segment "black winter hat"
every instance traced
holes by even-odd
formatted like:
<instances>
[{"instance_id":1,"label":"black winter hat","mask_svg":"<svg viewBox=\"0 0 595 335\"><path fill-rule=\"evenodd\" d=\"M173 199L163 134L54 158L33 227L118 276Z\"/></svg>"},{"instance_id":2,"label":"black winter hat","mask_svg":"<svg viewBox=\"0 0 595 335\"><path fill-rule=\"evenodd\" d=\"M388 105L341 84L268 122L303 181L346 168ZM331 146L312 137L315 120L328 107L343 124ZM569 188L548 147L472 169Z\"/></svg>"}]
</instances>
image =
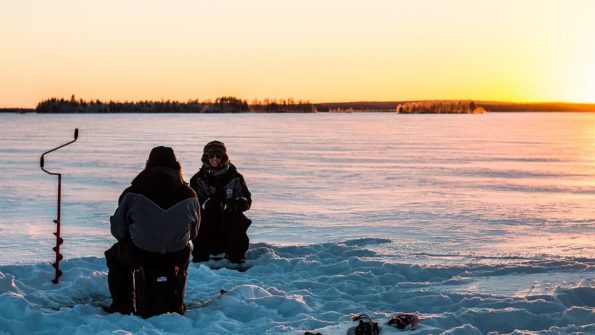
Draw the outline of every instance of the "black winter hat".
<instances>
[{"instance_id":1,"label":"black winter hat","mask_svg":"<svg viewBox=\"0 0 595 335\"><path fill-rule=\"evenodd\" d=\"M158 146L153 148L150 153L149 157L146 164L146 168L157 167L155 166L167 167L175 169L179 171L181 170L181 166L177 160L174 152L171 147Z\"/></svg>"},{"instance_id":2,"label":"black winter hat","mask_svg":"<svg viewBox=\"0 0 595 335\"><path fill-rule=\"evenodd\" d=\"M203 153L201 160L204 164L208 164L208 158L210 154L217 154L221 156L221 165L225 164L229 162L229 158L227 154L225 144L219 141L211 141L204 146Z\"/></svg>"}]
</instances>

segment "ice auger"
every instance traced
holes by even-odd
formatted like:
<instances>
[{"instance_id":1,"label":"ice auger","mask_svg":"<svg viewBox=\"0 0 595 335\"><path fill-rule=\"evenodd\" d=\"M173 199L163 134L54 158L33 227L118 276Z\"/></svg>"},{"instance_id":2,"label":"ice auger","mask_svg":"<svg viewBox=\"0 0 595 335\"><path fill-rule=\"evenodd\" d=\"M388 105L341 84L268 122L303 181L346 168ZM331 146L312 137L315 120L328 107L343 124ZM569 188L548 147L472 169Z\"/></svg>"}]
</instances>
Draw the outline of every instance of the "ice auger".
<instances>
[{"instance_id":1,"label":"ice auger","mask_svg":"<svg viewBox=\"0 0 595 335\"><path fill-rule=\"evenodd\" d=\"M54 221L56 224L56 232L52 233L56 236L56 246L51 250L54 250L56 255L55 257L55 261L52 265L55 269L55 278L51 281L56 285L59 281L59 277L63 274L59 267L59 262L63 259L63 255L60 252L60 245L63 244L63 240L60 235L61 202L61 173L50 172L44 168L44 156L47 154L57 150L76 141L78 137L78 127L74 132L74 140L52 149L45 152L41 155L40 162L40 166L43 171L51 175L56 175L58 178L58 185L57 208L57 217Z\"/></svg>"}]
</instances>

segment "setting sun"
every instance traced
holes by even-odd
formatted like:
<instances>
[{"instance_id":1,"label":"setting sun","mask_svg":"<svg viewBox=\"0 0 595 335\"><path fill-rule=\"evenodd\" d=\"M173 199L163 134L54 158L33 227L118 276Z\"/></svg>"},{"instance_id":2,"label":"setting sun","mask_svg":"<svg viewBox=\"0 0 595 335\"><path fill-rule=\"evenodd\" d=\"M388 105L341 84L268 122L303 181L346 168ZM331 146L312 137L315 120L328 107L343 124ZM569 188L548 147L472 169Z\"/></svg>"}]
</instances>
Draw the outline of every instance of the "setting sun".
<instances>
[{"instance_id":1,"label":"setting sun","mask_svg":"<svg viewBox=\"0 0 595 335\"><path fill-rule=\"evenodd\" d=\"M567 78L563 78L565 84L560 84L559 88L564 100L568 101L583 102L595 102L595 47L592 43L590 46L591 51L580 56L580 60L573 64L574 68L570 65L571 70L569 73ZM593 33L595 37L595 30Z\"/></svg>"}]
</instances>

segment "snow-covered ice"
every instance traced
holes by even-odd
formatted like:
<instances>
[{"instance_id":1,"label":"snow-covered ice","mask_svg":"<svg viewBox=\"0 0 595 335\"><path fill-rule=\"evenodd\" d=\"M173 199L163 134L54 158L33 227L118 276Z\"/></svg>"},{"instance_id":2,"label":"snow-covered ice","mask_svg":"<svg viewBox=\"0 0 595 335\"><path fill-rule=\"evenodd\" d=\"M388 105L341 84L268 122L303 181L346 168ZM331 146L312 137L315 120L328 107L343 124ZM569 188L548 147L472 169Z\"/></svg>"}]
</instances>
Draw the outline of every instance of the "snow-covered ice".
<instances>
[{"instance_id":1,"label":"snow-covered ice","mask_svg":"<svg viewBox=\"0 0 595 335\"><path fill-rule=\"evenodd\" d=\"M595 334L595 114L549 113L462 115L406 115L353 113L337 115L64 115L0 114L0 211L0 334L102 334L302 334L308 330L325 334L346 334L356 324L348 319L352 313L366 313L381 324L383 334L402 333L384 324L390 316L402 312L418 313L422 323L413 334ZM223 140L253 193L254 203L248 214L254 222L250 230L251 244L244 272L229 268L224 261L189 266L186 299L189 309L184 315L166 314L145 320L138 317L105 314L100 306L110 303L103 251L113 243L107 220L115 208L118 195L143 166L151 146L173 146L188 178L197 169L202 145L212 139ZM63 172L63 274L58 285L52 284L53 236L56 202L56 179L38 170L41 152L70 140L75 126L82 131L78 142L46 157L46 168Z\"/></svg>"}]
</instances>

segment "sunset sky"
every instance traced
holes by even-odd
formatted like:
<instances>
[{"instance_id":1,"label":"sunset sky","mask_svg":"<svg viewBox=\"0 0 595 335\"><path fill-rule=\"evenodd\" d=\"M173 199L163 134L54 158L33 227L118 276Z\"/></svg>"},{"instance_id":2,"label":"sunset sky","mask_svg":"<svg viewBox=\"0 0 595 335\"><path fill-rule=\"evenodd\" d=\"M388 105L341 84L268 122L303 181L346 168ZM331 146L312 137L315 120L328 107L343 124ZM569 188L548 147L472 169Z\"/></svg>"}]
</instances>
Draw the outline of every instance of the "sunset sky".
<instances>
[{"instance_id":1,"label":"sunset sky","mask_svg":"<svg viewBox=\"0 0 595 335\"><path fill-rule=\"evenodd\" d=\"M314 102L411 100L418 99L452 99L595 102L595 0L419 0L360 0L255 0L175 0L103 0L99 1L73 0L0 0L0 107L34 107L40 100L51 97L118 100L207 99L230 94L244 99L283 98L305 99Z\"/></svg>"}]
</instances>

